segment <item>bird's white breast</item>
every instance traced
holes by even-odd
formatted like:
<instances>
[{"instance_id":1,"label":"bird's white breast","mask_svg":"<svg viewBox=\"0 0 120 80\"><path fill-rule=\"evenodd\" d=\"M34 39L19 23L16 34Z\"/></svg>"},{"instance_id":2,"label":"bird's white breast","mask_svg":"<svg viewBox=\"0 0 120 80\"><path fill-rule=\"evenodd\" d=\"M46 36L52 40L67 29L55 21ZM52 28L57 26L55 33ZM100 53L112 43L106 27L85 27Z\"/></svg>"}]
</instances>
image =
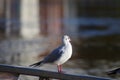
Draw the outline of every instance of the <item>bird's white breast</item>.
<instances>
[{"instance_id":1,"label":"bird's white breast","mask_svg":"<svg viewBox=\"0 0 120 80\"><path fill-rule=\"evenodd\" d=\"M60 65L64 63L69 59L71 58L72 52L72 47L70 43L66 44L68 45L65 45L64 49L64 53L61 55L60 59L58 59L55 63L55 64Z\"/></svg>"}]
</instances>

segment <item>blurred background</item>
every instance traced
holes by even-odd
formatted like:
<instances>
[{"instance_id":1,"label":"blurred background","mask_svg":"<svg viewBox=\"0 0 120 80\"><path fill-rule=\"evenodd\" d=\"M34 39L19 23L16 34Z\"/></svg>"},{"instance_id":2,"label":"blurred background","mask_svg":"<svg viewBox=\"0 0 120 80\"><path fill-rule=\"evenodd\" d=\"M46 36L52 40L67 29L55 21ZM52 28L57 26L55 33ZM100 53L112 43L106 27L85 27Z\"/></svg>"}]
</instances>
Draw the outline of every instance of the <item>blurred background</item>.
<instances>
[{"instance_id":1,"label":"blurred background","mask_svg":"<svg viewBox=\"0 0 120 80\"><path fill-rule=\"evenodd\" d=\"M99 76L104 77L108 77L105 72L111 69L115 68L120 67L120 25L120 0L0 0L0 63L2 64L6 64L23 66L27 66L31 64L40 60L47 55L55 48L60 44L61 44L61 39L62 35L66 34L70 36L72 41L73 49L73 55L71 59L66 63L63 65L64 69L67 73L76 74ZM56 71L56 66L54 65L45 65L40 68L41 69ZM31 80L27 78L26 78L25 80Z\"/></svg>"}]
</instances>

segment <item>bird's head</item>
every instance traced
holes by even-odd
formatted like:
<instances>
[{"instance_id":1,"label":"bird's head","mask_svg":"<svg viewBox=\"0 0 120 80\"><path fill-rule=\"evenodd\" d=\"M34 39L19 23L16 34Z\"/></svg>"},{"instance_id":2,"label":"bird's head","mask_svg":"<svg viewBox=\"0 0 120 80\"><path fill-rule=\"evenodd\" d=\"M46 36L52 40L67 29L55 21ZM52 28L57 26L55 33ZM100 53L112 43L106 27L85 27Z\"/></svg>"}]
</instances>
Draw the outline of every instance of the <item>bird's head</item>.
<instances>
[{"instance_id":1,"label":"bird's head","mask_svg":"<svg viewBox=\"0 0 120 80\"><path fill-rule=\"evenodd\" d=\"M69 36L65 35L63 37L63 43L66 43L71 41Z\"/></svg>"}]
</instances>

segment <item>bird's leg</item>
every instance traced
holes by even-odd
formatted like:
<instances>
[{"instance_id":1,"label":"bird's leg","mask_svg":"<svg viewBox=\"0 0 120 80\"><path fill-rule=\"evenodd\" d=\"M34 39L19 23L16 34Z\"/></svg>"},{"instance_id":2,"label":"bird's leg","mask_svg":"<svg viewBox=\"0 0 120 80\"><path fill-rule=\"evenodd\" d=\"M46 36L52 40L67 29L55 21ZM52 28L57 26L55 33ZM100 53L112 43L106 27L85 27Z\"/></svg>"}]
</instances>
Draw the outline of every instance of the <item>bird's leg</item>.
<instances>
[{"instance_id":1,"label":"bird's leg","mask_svg":"<svg viewBox=\"0 0 120 80\"><path fill-rule=\"evenodd\" d=\"M57 65L58 71L60 74L60 67L61 66Z\"/></svg>"},{"instance_id":2,"label":"bird's leg","mask_svg":"<svg viewBox=\"0 0 120 80\"><path fill-rule=\"evenodd\" d=\"M62 73L62 65L57 65L58 71L60 73Z\"/></svg>"},{"instance_id":3,"label":"bird's leg","mask_svg":"<svg viewBox=\"0 0 120 80\"><path fill-rule=\"evenodd\" d=\"M62 73L62 65L59 65L60 69L60 73Z\"/></svg>"}]
</instances>

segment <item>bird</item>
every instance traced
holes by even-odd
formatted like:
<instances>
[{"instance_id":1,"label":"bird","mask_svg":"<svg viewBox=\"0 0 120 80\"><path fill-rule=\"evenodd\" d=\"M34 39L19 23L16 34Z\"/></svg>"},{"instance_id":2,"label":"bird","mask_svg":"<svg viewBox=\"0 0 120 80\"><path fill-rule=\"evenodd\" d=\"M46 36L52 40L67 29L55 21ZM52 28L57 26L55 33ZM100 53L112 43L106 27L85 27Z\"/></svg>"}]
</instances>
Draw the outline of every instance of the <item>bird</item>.
<instances>
[{"instance_id":1,"label":"bird","mask_svg":"<svg viewBox=\"0 0 120 80\"><path fill-rule=\"evenodd\" d=\"M72 46L70 42L71 40L69 36L67 35L65 35L63 36L61 42L62 40L62 43L59 47L55 49L43 59L40 61L29 66L37 67L35 66L40 66L44 64L51 63L53 63L57 65L58 73L63 73L62 68L62 64L63 64L71 58L72 54Z\"/></svg>"},{"instance_id":2,"label":"bird","mask_svg":"<svg viewBox=\"0 0 120 80\"><path fill-rule=\"evenodd\" d=\"M120 73L120 68L115 68L117 69L112 70L106 73L109 75L117 75L115 74Z\"/></svg>"}]
</instances>

